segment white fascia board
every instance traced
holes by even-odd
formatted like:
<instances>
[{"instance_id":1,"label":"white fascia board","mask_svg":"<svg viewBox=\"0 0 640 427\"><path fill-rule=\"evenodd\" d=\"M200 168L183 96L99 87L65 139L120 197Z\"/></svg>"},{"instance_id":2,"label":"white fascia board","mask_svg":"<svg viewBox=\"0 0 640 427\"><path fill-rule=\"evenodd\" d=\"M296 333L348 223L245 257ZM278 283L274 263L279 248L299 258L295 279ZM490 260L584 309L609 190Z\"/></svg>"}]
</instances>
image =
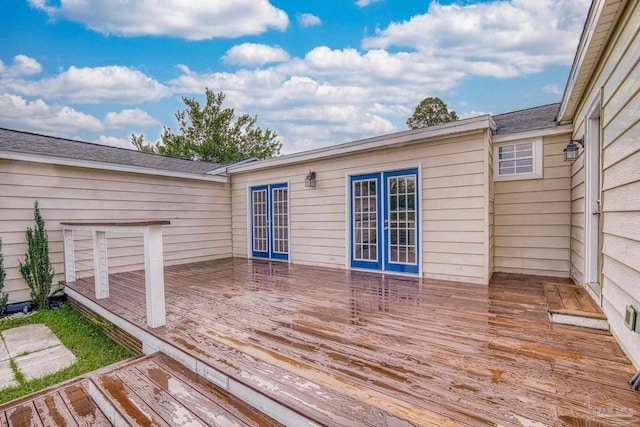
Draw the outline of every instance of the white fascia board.
<instances>
[{"instance_id":1,"label":"white fascia board","mask_svg":"<svg viewBox=\"0 0 640 427\"><path fill-rule=\"evenodd\" d=\"M504 134L494 135L491 138L492 143L498 143L533 138L566 134L570 134L573 132L573 128L572 124L565 124L563 125L555 126L553 127L527 131Z\"/></svg>"},{"instance_id":2,"label":"white fascia board","mask_svg":"<svg viewBox=\"0 0 640 427\"><path fill-rule=\"evenodd\" d=\"M572 119L573 111L568 111L569 101L575 96L583 96L579 93L574 93L574 88L578 78L588 78L582 75L586 70L581 69L583 62L592 45L593 37L603 9L608 0L594 0L590 8L583 30L572 66L566 84L561 102L558 118L559 121L569 121Z\"/></svg>"},{"instance_id":3,"label":"white fascia board","mask_svg":"<svg viewBox=\"0 0 640 427\"><path fill-rule=\"evenodd\" d=\"M227 174L228 169L232 166L237 166L249 163L254 163L260 161L260 159L256 157L252 157L234 163L230 165L225 165L211 170L206 172L207 175L223 175Z\"/></svg>"},{"instance_id":4,"label":"white fascia board","mask_svg":"<svg viewBox=\"0 0 640 427\"><path fill-rule=\"evenodd\" d=\"M117 164L73 159L10 151L0 151L0 159L38 163L54 165L94 169L110 171L149 175L187 179L223 183L227 183L227 177L172 171L134 166L121 165Z\"/></svg>"},{"instance_id":5,"label":"white fascia board","mask_svg":"<svg viewBox=\"0 0 640 427\"><path fill-rule=\"evenodd\" d=\"M400 132L321 148L263 160L258 162L228 167L226 172L230 174L298 163L369 150L379 148L405 145L423 141L433 138L488 129L494 131L497 127L489 114L456 121L425 128Z\"/></svg>"}]
</instances>

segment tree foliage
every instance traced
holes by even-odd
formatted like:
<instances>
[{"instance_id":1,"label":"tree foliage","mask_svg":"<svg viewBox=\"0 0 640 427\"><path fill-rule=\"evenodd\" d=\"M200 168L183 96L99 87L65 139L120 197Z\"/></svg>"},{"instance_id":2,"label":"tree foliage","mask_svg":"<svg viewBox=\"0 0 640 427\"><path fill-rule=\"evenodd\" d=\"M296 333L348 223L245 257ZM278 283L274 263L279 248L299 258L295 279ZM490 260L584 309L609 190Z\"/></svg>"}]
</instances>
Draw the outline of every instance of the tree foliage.
<instances>
[{"instance_id":1,"label":"tree foliage","mask_svg":"<svg viewBox=\"0 0 640 427\"><path fill-rule=\"evenodd\" d=\"M256 126L257 117L244 114L236 119L234 109L221 107L226 97L223 92L215 93L207 87L206 92L206 103L203 107L195 98L181 98L188 108L183 111L178 111L175 115L178 123L179 133L174 133L170 128L165 126L160 140L154 144L145 143L143 134L131 134L131 142L138 150L195 160L213 162L225 164L250 157L267 158L279 155L283 144L277 138L277 133L268 129L264 130Z\"/></svg>"},{"instance_id":2,"label":"tree foliage","mask_svg":"<svg viewBox=\"0 0 640 427\"><path fill-rule=\"evenodd\" d=\"M413 114L406 122L410 129L417 129L457 120L459 119L455 111L450 111L445 103L438 97L427 97L417 105Z\"/></svg>"},{"instance_id":3,"label":"tree foliage","mask_svg":"<svg viewBox=\"0 0 640 427\"><path fill-rule=\"evenodd\" d=\"M0 315L3 313L6 307L8 299L8 295L4 291L4 281L6 277L6 272L4 269L4 259L2 249L2 239L0 239Z\"/></svg>"},{"instance_id":4,"label":"tree foliage","mask_svg":"<svg viewBox=\"0 0 640 427\"><path fill-rule=\"evenodd\" d=\"M46 308L51 289L54 274L54 270L49 257L48 234L46 230L44 221L40 213L37 200L34 207L34 211L35 229L28 227L26 231L26 236L28 247L24 262L19 260L19 268L22 276L30 289L30 295L33 302L39 310Z\"/></svg>"}]
</instances>

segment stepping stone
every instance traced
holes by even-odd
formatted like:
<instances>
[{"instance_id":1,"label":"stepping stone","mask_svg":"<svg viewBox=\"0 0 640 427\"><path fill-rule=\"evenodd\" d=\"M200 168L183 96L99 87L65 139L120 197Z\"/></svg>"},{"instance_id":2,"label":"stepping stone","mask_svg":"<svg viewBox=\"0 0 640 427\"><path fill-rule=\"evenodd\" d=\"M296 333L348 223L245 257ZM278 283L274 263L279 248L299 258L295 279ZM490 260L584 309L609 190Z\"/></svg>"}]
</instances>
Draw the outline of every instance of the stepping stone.
<instances>
[{"instance_id":1,"label":"stepping stone","mask_svg":"<svg viewBox=\"0 0 640 427\"><path fill-rule=\"evenodd\" d=\"M7 358L7 360L0 361L0 389L11 386L17 385L14 375L13 371L10 366L10 362Z\"/></svg>"},{"instance_id":2,"label":"stepping stone","mask_svg":"<svg viewBox=\"0 0 640 427\"><path fill-rule=\"evenodd\" d=\"M62 345L60 341L46 325L42 324L34 324L32 325L26 325L6 330L2 332L3 337L9 354L12 358L16 358L17 356L38 351L59 345Z\"/></svg>"},{"instance_id":3,"label":"stepping stone","mask_svg":"<svg viewBox=\"0 0 640 427\"><path fill-rule=\"evenodd\" d=\"M76 361L76 357L72 352L62 345L49 348L18 357L13 359L19 369L23 374L26 380L37 378L59 371L71 365Z\"/></svg>"}]
</instances>

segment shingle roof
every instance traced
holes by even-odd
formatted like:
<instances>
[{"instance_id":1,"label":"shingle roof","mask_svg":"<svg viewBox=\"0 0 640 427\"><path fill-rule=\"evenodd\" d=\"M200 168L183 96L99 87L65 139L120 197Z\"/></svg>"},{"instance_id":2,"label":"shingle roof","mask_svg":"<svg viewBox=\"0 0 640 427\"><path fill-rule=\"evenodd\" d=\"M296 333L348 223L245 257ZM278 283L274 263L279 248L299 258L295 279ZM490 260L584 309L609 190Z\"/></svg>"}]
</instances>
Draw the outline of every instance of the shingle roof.
<instances>
[{"instance_id":1,"label":"shingle roof","mask_svg":"<svg viewBox=\"0 0 640 427\"><path fill-rule=\"evenodd\" d=\"M505 134L533 130L553 127L557 125L556 118L560 107L560 103L551 104L492 116L493 119L497 126L496 134Z\"/></svg>"},{"instance_id":2,"label":"shingle roof","mask_svg":"<svg viewBox=\"0 0 640 427\"><path fill-rule=\"evenodd\" d=\"M4 150L31 154L121 165L155 169L165 171L199 174L204 174L209 171L220 167L220 164L214 163L194 161L121 148L42 135L0 128L0 151Z\"/></svg>"}]
</instances>

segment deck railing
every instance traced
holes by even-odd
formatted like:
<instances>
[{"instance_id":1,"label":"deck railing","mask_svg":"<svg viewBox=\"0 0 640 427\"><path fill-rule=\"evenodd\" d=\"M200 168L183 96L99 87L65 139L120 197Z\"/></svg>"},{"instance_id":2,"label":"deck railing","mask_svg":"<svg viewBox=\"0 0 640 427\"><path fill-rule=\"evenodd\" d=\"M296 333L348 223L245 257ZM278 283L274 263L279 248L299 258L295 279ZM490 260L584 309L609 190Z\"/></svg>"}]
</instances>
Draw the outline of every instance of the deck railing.
<instances>
[{"instance_id":1,"label":"deck railing","mask_svg":"<svg viewBox=\"0 0 640 427\"><path fill-rule=\"evenodd\" d=\"M82 232L91 232L93 244L93 275L95 283L95 299L109 298L109 278L107 233L116 233L143 235L144 256L145 288L147 325L152 328L164 326L166 322L163 259L163 249L162 226L169 225L170 221L141 221L139 222L99 222L89 223L61 222L63 233L65 277L65 282L74 282L77 278L76 241L75 234Z\"/></svg>"}]
</instances>

